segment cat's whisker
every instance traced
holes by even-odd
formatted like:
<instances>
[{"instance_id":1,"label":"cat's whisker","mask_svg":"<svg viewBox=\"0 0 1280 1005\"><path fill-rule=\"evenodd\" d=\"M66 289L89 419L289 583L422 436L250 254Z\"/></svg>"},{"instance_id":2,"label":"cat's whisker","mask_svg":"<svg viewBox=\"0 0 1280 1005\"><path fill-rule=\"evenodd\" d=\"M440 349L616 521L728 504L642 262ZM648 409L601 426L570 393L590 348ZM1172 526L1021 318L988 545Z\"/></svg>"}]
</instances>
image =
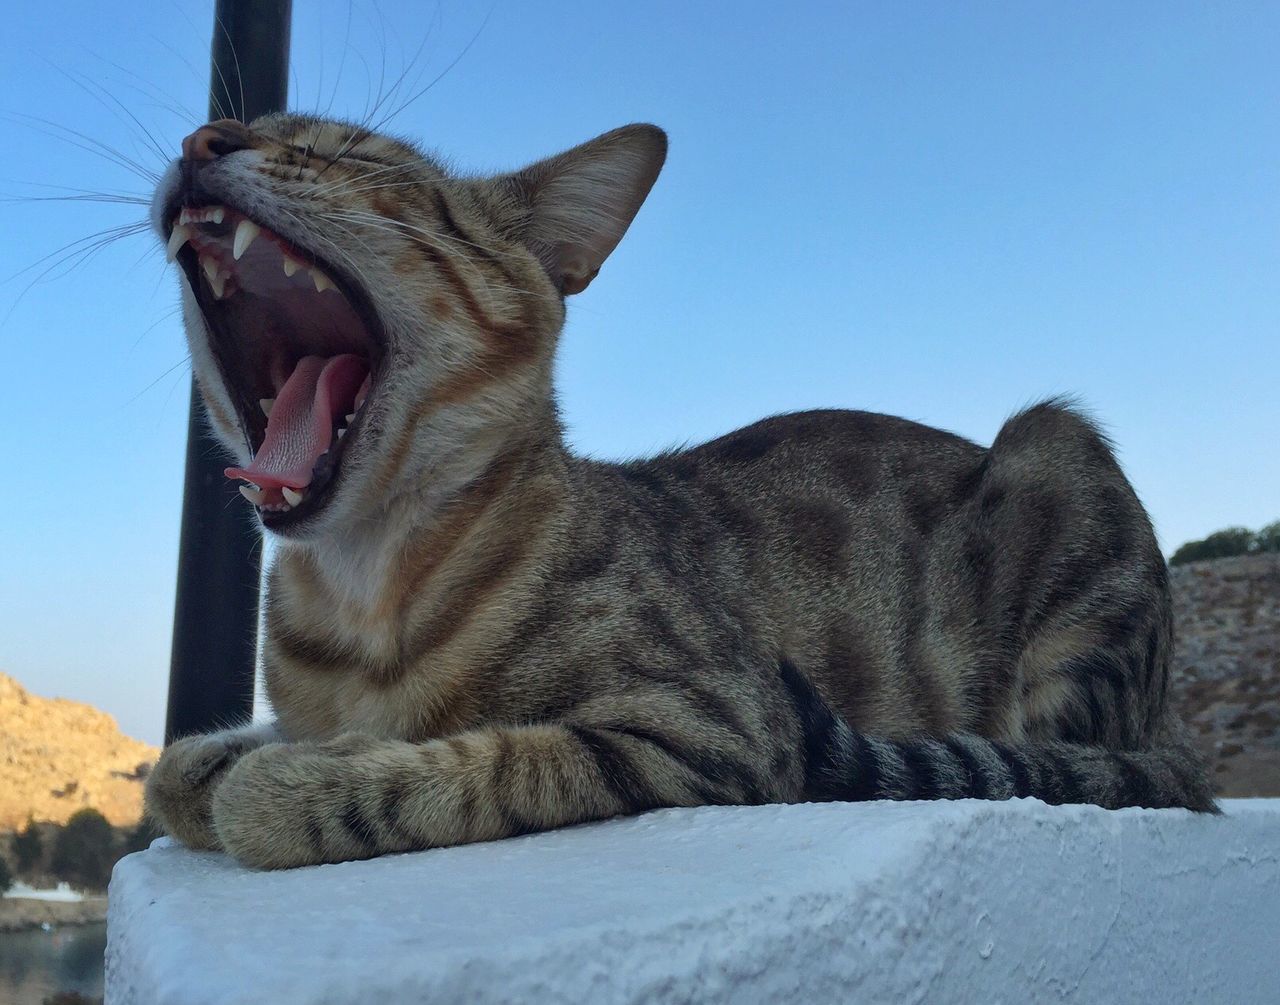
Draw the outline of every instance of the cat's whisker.
<instances>
[{"instance_id":1,"label":"cat's whisker","mask_svg":"<svg viewBox=\"0 0 1280 1005\"><path fill-rule=\"evenodd\" d=\"M133 173L154 186L162 178L160 172L149 169L136 160L111 146L84 133L48 119L17 112L0 113L0 118L32 128L54 138L100 157Z\"/></svg>"},{"instance_id":2,"label":"cat's whisker","mask_svg":"<svg viewBox=\"0 0 1280 1005\"><path fill-rule=\"evenodd\" d=\"M236 118L243 116L246 105L245 100L243 74L238 59L233 37L215 9L215 22L225 38L232 54L239 95L239 103L236 107L240 114L231 117ZM218 61L214 60L214 66L217 70L224 92L229 100L233 100L228 84L218 65Z\"/></svg>"},{"instance_id":3,"label":"cat's whisker","mask_svg":"<svg viewBox=\"0 0 1280 1005\"><path fill-rule=\"evenodd\" d=\"M46 59L48 64L110 111L123 122L131 123L143 134L162 164L169 160L169 154L152 133L131 110L122 103L101 84L91 79L85 79L84 75L67 70Z\"/></svg>"},{"instance_id":4,"label":"cat's whisker","mask_svg":"<svg viewBox=\"0 0 1280 1005\"><path fill-rule=\"evenodd\" d=\"M491 255L499 254L499 250L435 231L431 231L400 221L391 221L376 214L355 210L336 211L339 217L333 217L333 210L326 214L332 218L339 218L354 222L359 222L390 233L405 232L412 233L433 240L438 240L475 249Z\"/></svg>"},{"instance_id":5,"label":"cat's whisker","mask_svg":"<svg viewBox=\"0 0 1280 1005\"><path fill-rule=\"evenodd\" d=\"M192 358L190 352L180 360L168 368L129 399L127 404L134 403L163 380L180 368L190 363ZM164 320L171 315L167 315L159 320Z\"/></svg>"},{"instance_id":6,"label":"cat's whisker","mask_svg":"<svg viewBox=\"0 0 1280 1005\"><path fill-rule=\"evenodd\" d=\"M494 249L485 249L471 243L412 226L400 221L389 221L384 218L369 214L359 214L357 218L345 213L339 214L327 213L322 216L333 223L345 220L373 230L395 235L413 234L415 238L440 251L439 242L456 244L496 253ZM534 293L495 282L468 261L469 272L484 286L488 296L496 291L509 293L516 296L537 297ZM352 233L348 228L344 228L348 233Z\"/></svg>"},{"instance_id":7,"label":"cat's whisker","mask_svg":"<svg viewBox=\"0 0 1280 1005\"><path fill-rule=\"evenodd\" d=\"M371 131L378 132L388 123L428 92L465 58L487 26L496 6L496 0L487 11L479 27L456 57L435 77L425 86L413 93L374 125Z\"/></svg>"},{"instance_id":8,"label":"cat's whisker","mask_svg":"<svg viewBox=\"0 0 1280 1005\"><path fill-rule=\"evenodd\" d=\"M26 195L0 196L0 202L88 202L104 204L122 204L142 206L149 206L151 200L138 196L121 193L98 192L73 190L73 194L44 196Z\"/></svg>"},{"instance_id":9,"label":"cat's whisker","mask_svg":"<svg viewBox=\"0 0 1280 1005\"><path fill-rule=\"evenodd\" d=\"M168 40L156 35L151 34L152 41L167 49L173 56L183 63L191 74L206 90L206 95L215 112L219 118L231 118L230 112L219 99L216 90L210 83L207 75L199 73L186 56L175 48ZM201 30L197 28L189 15L179 8L179 13L187 22L193 34L204 34ZM214 68L221 78L221 71L215 62ZM225 91L226 86L224 78L223 85Z\"/></svg>"},{"instance_id":10,"label":"cat's whisker","mask_svg":"<svg viewBox=\"0 0 1280 1005\"><path fill-rule=\"evenodd\" d=\"M37 276L33 283L38 283L65 262L82 255L90 256L105 247L116 241L146 231L150 225L148 221L144 220L102 230L70 242L38 259L30 265L0 281L0 284L6 284L39 267L51 259L56 259L48 268Z\"/></svg>"},{"instance_id":11,"label":"cat's whisker","mask_svg":"<svg viewBox=\"0 0 1280 1005\"><path fill-rule=\"evenodd\" d=\"M119 83L129 88L152 103L154 107L168 112L186 124L191 118L190 111L180 106L147 80L121 64L94 52L94 57L119 72L133 79L131 80L120 80ZM170 159L171 154L165 153L165 160Z\"/></svg>"},{"instance_id":12,"label":"cat's whisker","mask_svg":"<svg viewBox=\"0 0 1280 1005\"><path fill-rule=\"evenodd\" d=\"M363 173L360 177L352 179L339 179L316 187L309 193L309 197L322 197L334 192L341 191L344 195L355 194L362 190L359 186L373 178L393 172L405 171L410 173L414 171L416 166L410 163L396 163L398 164L385 165Z\"/></svg>"},{"instance_id":13,"label":"cat's whisker","mask_svg":"<svg viewBox=\"0 0 1280 1005\"><path fill-rule=\"evenodd\" d=\"M349 252L331 239L322 235L316 236L335 252L334 259L334 264L349 271L367 288L371 288L373 284L361 266L354 259ZM282 208L283 212L301 229L311 230L304 219L296 212ZM366 244L366 250L372 251ZM348 236L357 237L352 234Z\"/></svg>"}]
</instances>

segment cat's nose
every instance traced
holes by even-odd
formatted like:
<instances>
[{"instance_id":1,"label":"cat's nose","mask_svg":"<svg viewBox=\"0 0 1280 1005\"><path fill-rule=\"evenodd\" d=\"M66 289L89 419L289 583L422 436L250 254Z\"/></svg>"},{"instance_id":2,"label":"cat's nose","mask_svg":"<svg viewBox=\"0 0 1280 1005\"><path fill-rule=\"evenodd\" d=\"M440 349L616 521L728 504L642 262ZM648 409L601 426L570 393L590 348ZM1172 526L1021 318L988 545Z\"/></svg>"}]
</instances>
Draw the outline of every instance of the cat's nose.
<instances>
[{"instance_id":1,"label":"cat's nose","mask_svg":"<svg viewBox=\"0 0 1280 1005\"><path fill-rule=\"evenodd\" d=\"M189 161L211 161L236 151L249 148L254 145L252 132L240 122L230 119L221 119L201 127L182 140L182 151L183 159Z\"/></svg>"}]
</instances>

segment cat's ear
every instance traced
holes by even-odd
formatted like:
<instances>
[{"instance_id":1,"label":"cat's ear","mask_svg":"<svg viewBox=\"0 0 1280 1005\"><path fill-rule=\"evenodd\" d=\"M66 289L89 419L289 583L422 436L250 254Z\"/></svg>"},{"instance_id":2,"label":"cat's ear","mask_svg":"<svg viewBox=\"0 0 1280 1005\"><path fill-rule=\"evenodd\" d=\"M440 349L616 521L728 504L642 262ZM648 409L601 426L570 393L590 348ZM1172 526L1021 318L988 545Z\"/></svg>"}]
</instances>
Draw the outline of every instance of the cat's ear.
<instances>
[{"instance_id":1,"label":"cat's ear","mask_svg":"<svg viewBox=\"0 0 1280 1005\"><path fill-rule=\"evenodd\" d=\"M616 129L569 150L494 181L505 189L504 195L515 204L518 236L534 251L563 295L575 294L586 288L623 236L649 192L666 158L667 135L654 125L634 124Z\"/></svg>"}]
</instances>

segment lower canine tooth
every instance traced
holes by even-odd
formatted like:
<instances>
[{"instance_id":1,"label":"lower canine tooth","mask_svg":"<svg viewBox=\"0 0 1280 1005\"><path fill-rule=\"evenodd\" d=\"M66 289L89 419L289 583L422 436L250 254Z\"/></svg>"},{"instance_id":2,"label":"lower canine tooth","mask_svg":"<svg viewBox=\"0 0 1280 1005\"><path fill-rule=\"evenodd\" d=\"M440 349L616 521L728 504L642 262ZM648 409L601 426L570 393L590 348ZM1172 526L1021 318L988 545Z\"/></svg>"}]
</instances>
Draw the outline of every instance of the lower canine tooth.
<instances>
[{"instance_id":1,"label":"lower canine tooth","mask_svg":"<svg viewBox=\"0 0 1280 1005\"><path fill-rule=\"evenodd\" d=\"M222 299L228 275L224 273L219 273L209 278L209 283L217 299Z\"/></svg>"},{"instance_id":2,"label":"lower canine tooth","mask_svg":"<svg viewBox=\"0 0 1280 1005\"><path fill-rule=\"evenodd\" d=\"M322 292L327 289L335 289L335 286L328 276L318 269L311 269L311 276L317 293Z\"/></svg>"},{"instance_id":3,"label":"lower canine tooth","mask_svg":"<svg viewBox=\"0 0 1280 1005\"><path fill-rule=\"evenodd\" d=\"M259 400L259 405L265 416L269 417L276 400L275 398L264 398Z\"/></svg>"},{"instance_id":4,"label":"lower canine tooth","mask_svg":"<svg viewBox=\"0 0 1280 1005\"><path fill-rule=\"evenodd\" d=\"M303 493L286 486L282 488L282 493L286 501L292 506L296 506L303 500Z\"/></svg>"},{"instance_id":5,"label":"lower canine tooth","mask_svg":"<svg viewBox=\"0 0 1280 1005\"><path fill-rule=\"evenodd\" d=\"M239 490L243 497L255 505L261 505L265 497L265 493L261 490L248 485L240 485Z\"/></svg>"},{"instance_id":6,"label":"lower canine tooth","mask_svg":"<svg viewBox=\"0 0 1280 1005\"><path fill-rule=\"evenodd\" d=\"M301 266L299 262L285 254L282 260L284 274L288 277L292 277L298 271Z\"/></svg>"}]
</instances>

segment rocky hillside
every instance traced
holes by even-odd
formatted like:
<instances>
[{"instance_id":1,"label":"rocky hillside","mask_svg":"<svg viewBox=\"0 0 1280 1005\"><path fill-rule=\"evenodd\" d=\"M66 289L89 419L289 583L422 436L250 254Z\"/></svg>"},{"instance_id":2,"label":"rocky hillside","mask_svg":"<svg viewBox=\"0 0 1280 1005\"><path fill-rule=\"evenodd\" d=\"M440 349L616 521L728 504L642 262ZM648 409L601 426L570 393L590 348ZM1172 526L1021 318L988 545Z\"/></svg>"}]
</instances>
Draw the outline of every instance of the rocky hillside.
<instances>
[{"instance_id":1,"label":"rocky hillside","mask_svg":"<svg viewBox=\"0 0 1280 1005\"><path fill-rule=\"evenodd\" d=\"M1178 640L1174 677L1174 696L1213 767L1215 782L1223 796L1280 796L1280 554L1260 554L1198 562L1171 569Z\"/></svg>"},{"instance_id":2,"label":"rocky hillside","mask_svg":"<svg viewBox=\"0 0 1280 1005\"><path fill-rule=\"evenodd\" d=\"M11 678L0 673L0 832L21 828L30 814L38 821L64 823L78 808L94 807L116 826L133 826L141 816L142 782L147 769L159 755L159 749L121 734L113 717L88 705L63 699L47 699L31 694Z\"/></svg>"}]
</instances>

